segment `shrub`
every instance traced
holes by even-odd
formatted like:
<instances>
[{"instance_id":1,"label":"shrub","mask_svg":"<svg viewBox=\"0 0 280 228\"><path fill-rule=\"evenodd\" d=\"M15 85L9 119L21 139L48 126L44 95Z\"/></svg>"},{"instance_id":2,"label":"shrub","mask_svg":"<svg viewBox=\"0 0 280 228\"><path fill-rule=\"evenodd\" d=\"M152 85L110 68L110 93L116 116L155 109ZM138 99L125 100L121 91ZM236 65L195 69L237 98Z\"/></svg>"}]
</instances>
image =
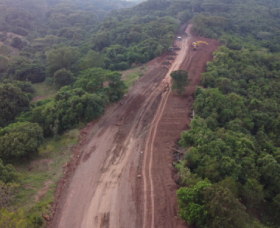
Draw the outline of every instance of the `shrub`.
<instances>
[{"instance_id":1,"label":"shrub","mask_svg":"<svg viewBox=\"0 0 280 228\"><path fill-rule=\"evenodd\" d=\"M41 127L36 123L23 122L19 122L14 124L11 124L5 128L0 131L0 155L5 162L10 161L14 161L21 158L29 158L38 152L38 149L41 144L43 140L43 132Z\"/></svg>"},{"instance_id":2,"label":"shrub","mask_svg":"<svg viewBox=\"0 0 280 228\"><path fill-rule=\"evenodd\" d=\"M54 77L54 83L57 87L61 88L60 87L72 84L73 80L74 82L73 74L69 71L64 68L62 69L61 69L55 72Z\"/></svg>"}]
</instances>

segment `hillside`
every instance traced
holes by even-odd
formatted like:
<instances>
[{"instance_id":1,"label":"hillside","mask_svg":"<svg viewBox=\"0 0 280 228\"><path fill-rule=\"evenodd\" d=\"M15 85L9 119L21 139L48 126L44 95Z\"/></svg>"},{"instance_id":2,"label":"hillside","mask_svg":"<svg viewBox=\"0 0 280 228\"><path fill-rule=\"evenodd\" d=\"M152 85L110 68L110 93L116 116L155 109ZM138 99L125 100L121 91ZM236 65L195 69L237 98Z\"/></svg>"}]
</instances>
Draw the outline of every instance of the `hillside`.
<instances>
[{"instance_id":1,"label":"hillside","mask_svg":"<svg viewBox=\"0 0 280 228\"><path fill-rule=\"evenodd\" d=\"M96 215L96 227L185 227L189 224L198 227L279 227L280 202L279 118L280 32L280 0L274 0L166 0L130 1L108 0L104 1L74 0L0 0L0 189L1 205L0 227L7 227L10 223L16 227L45 227L47 222L50 227L81 226L90 227ZM201 45L194 51L191 43L199 40L206 41L209 45ZM90 122L83 131L82 138L77 147L78 131ZM185 78L180 84L180 79L172 76L184 72ZM64 175L58 185L55 202L53 197L57 181ZM134 74L122 76L124 69ZM42 169L33 168L37 164L44 164ZM81 219L75 212L80 207ZM175 37L182 36L182 42Z\"/></svg>"},{"instance_id":2,"label":"hillside","mask_svg":"<svg viewBox=\"0 0 280 228\"><path fill-rule=\"evenodd\" d=\"M185 129L190 120L183 118L189 115L193 101L191 97L195 91L195 87L200 80L200 73L204 70L207 60L211 60L213 51L218 48L218 41L203 38L210 43L212 47L195 52L190 48L193 41L202 38L190 35L190 27L186 30L186 26L182 26L180 30L183 41L173 41L178 46L178 51L161 56L148 63L149 69L131 89L122 101L109 108L102 118L86 129L87 133L76 151L75 157L68 166L66 176L60 183L53 221L49 223L49 227L71 227L72 223L76 226L91 227L93 223L95 227L186 227L179 218L174 218L174 210L177 206L176 193L177 186L173 180L169 167L173 164L167 144L171 147L176 144L176 138L180 137L181 131ZM187 89L189 90L188 97L182 98L172 93L171 86L170 73L176 69L196 70L196 74L190 74L191 84ZM174 58L169 65L165 65L166 60L173 56ZM122 214L129 210L129 216ZM160 214L165 214L164 219ZM183 31L187 30L188 35Z\"/></svg>"}]
</instances>

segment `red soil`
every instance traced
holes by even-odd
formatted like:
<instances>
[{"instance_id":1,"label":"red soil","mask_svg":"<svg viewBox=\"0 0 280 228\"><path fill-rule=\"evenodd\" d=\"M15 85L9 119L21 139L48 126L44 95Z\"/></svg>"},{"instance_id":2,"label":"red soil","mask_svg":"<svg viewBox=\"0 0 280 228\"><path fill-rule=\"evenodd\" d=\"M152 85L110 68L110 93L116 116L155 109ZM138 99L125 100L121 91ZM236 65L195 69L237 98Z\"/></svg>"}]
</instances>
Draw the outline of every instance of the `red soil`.
<instances>
[{"instance_id":1,"label":"red soil","mask_svg":"<svg viewBox=\"0 0 280 228\"><path fill-rule=\"evenodd\" d=\"M212 59L212 54L219 46L217 41L190 35L190 25L187 29L183 25L177 35L182 37L182 41L173 41L180 49L172 53L168 53L150 62L148 71L133 87L120 104L115 104L108 108L104 116L97 121L91 123L81 132L83 137L72 158L65 168L65 175L58 185L53 211L48 227L75 228L80 227L85 228L89 227L118 228L152 228L159 227L172 228L189 227L178 218L176 191L180 187L173 181L174 169L172 165L173 161L170 148L176 145L182 131L187 129L190 122L190 110L193 103L193 95L196 87L200 82L200 74L205 71L206 63ZM187 88L187 93L181 98L170 91L171 83L170 72L183 68L188 71L191 84ZM198 40L208 41L209 46L200 46L196 52L192 50L191 43ZM168 60L172 64L163 64ZM174 61L169 55L175 56Z\"/></svg>"}]
</instances>

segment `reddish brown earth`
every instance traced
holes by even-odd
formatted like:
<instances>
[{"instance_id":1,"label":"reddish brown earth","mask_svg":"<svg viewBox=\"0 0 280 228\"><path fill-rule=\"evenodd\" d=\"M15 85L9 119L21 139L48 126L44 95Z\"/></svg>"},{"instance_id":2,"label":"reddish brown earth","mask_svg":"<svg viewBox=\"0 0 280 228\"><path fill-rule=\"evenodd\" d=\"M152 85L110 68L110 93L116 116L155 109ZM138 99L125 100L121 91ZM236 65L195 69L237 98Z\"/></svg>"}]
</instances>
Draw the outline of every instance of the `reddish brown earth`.
<instances>
[{"instance_id":1,"label":"reddish brown earth","mask_svg":"<svg viewBox=\"0 0 280 228\"><path fill-rule=\"evenodd\" d=\"M109 107L104 116L97 121L91 123L81 132L83 137L73 156L72 160L65 168L65 175L58 185L53 211L48 227L53 228L57 227L66 228L149 228L173 228L188 227L177 216L177 205L176 192L178 188L172 177L174 173L170 148L176 145L182 131L187 129L190 122L190 111L193 101L193 95L196 85L200 83L200 74L205 71L206 63L212 59L212 54L218 47L218 41L190 36L190 27L182 27L178 34L182 37L182 41L173 41L181 49L175 51L176 55L166 54L150 62L149 70L134 86L123 100L123 104L119 103ZM171 82L170 73L178 69L184 69L188 71L191 82L184 97L180 97L170 92ZM209 42L209 46L200 45L197 51L192 50L191 43L198 40L203 40ZM176 57L173 61L171 57Z\"/></svg>"}]
</instances>

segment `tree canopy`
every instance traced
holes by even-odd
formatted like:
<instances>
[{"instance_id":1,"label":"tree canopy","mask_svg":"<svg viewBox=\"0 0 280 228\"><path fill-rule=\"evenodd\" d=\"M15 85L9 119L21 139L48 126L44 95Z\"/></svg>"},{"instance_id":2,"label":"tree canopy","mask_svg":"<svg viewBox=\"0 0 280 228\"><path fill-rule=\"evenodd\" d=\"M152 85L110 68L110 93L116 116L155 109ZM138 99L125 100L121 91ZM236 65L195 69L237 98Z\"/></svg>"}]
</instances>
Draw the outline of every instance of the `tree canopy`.
<instances>
[{"instance_id":1,"label":"tree canopy","mask_svg":"<svg viewBox=\"0 0 280 228\"><path fill-rule=\"evenodd\" d=\"M141 63L145 63L169 50L180 23L192 22L195 35L218 39L221 46L214 54L214 60L208 63L206 73L202 74L202 84L205 88L197 87L193 109L196 114L190 125L190 130L182 133L181 146L188 148L186 155L178 165L182 187L178 192L180 215L183 219L200 227L265 227L252 218L257 217L261 223L266 224L270 227L279 227L280 193L279 165L280 161L280 125L279 108L280 46L279 42L280 4L278 0L183 0L179 1L159 0L147 0L133 7L134 3L130 1L108 0L99 1L77 0L60 1L56 0L0 0L0 101L0 189L13 189L12 185L14 169L6 163L26 160L36 154L43 137L50 137L99 117L104 113L105 106L122 98L125 88L120 71ZM0 226L38 227L31 217L27 219L23 212L2 208L0 216ZM30 83L42 83L47 75L49 84L61 88L52 99L47 99L30 104L35 89ZM173 88L181 95L188 82L188 74L183 71L173 72Z\"/></svg>"},{"instance_id":2,"label":"tree canopy","mask_svg":"<svg viewBox=\"0 0 280 228\"><path fill-rule=\"evenodd\" d=\"M184 70L179 70L177 71L173 71L170 75L173 81L172 84L172 90L177 92L180 96L184 91L185 93L185 88L190 82L188 78L188 72Z\"/></svg>"},{"instance_id":3,"label":"tree canopy","mask_svg":"<svg viewBox=\"0 0 280 228\"><path fill-rule=\"evenodd\" d=\"M19 176L14 167L10 164L4 165L2 159L0 159L0 183L2 182L7 184L8 183L16 182L17 181ZM1 205L0 207L1 209Z\"/></svg>"},{"instance_id":4,"label":"tree canopy","mask_svg":"<svg viewBox=\"0 0 280 228\"><path fill-rule=\"evenodd\" d=\"M231 180L231 186L236 186L237 190L233 207L239 205L236 201L240 198L247 210L238 217L243 221L239 224L231 223L240 228L246 217L244 213L250 214L252 209L263 207L261 221L267 223L266 216L268 216L271 223L276 227L279 222L277 215L277 204L278 190L280 186L279 171L279 121L279 92L278 88L279 70L278 64L280 55L261 50L261 46L253 48L252 45L237 51L235 47L221 47L214 54L214 60L207 64L207 72L202 74L202 83L207 89L197 87L193 108L196 114L190 125L190 130L182 133L181 146L189 148L183 163L195 175L199 178L208 178L219 190L220 194L225 194L219 186L225 187L225 180ZM223 220L221 213L215 223L215 227L232 227L225 219L231 216L227 211ZM223 211L222 208L216 208L215 211Z\"/></svg>"},{"instance_id":5,"label":"tree canopy","mask_svg":"<svg viewBox=\"0 0 280 228\"><path fill-rule=\"evenodd\" d=\"M19 122L17 123L11 124L1 130L0 131L0 157L6 162L12 162L21 158L29 158L33 155L37 153L38 149L41 144L43 140L43 132L41 127L37 123Z\"/></svg>"},{"instance_id":6,"label":"tree canopy","mask_svg":"<svg viewBox=\"0 0 280 228\"><path fill-rule=\"evenodd\" d=\"M25 93L22 92L22 90L10 84L2 84L4 85L0 85L0 101L1 99L0 106L0 127L3 127L14 120L16 116L18 116L21 112L26 111L29 109L29 100Z\"/></svg>"}]
</instances>

